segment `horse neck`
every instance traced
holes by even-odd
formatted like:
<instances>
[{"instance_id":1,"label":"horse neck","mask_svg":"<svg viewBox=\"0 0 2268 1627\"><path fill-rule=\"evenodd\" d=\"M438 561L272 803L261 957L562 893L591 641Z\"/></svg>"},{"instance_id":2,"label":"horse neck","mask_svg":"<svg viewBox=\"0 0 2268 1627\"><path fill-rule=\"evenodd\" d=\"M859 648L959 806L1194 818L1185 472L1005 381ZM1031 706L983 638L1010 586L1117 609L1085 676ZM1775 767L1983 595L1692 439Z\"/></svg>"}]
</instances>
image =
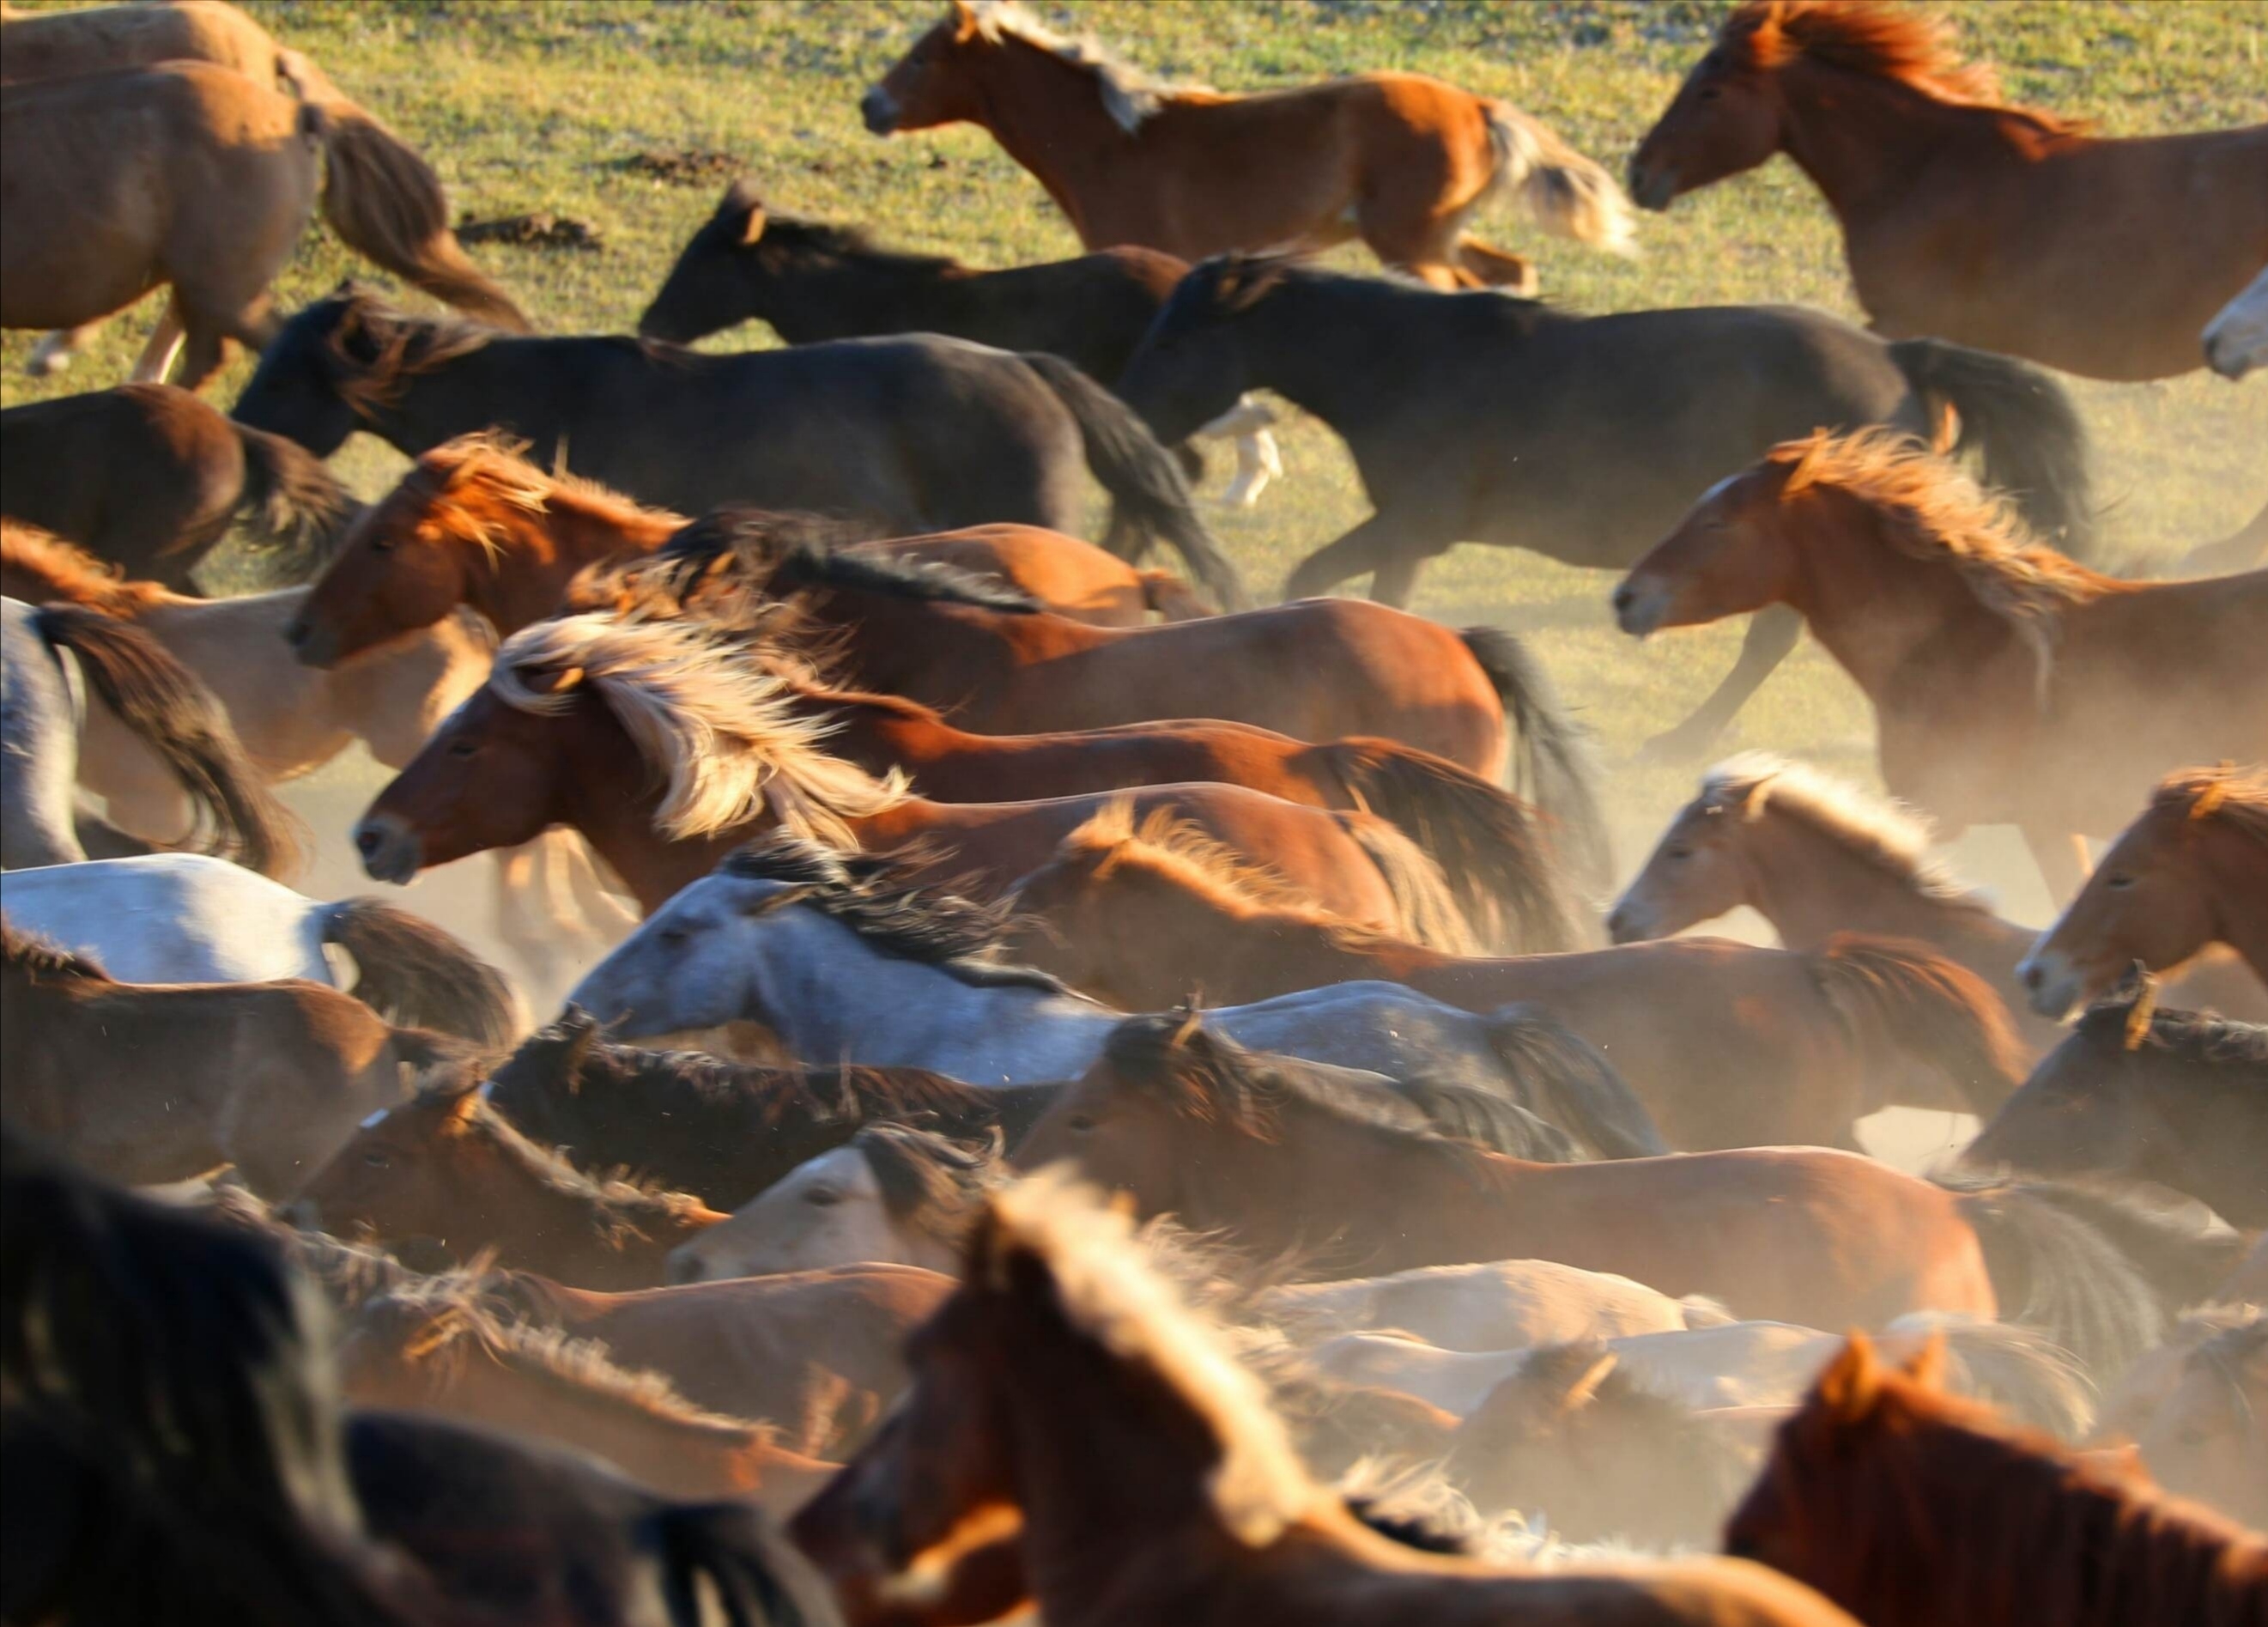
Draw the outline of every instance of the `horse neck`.
<instances>
[{"instance_id":1,"label":"horse neck","mask_svg":"<svg viewBox=\"0 0 2268 1627\"><path fill-rule=\"evenodd\" d=\"M800 691L795 710L800 714L831 722L836 727L828 742L830 750L879 775L893 765L913 769L942 757L986 752L993 739L957 729L931 709L898 696L813 688Z\"/></svg>"},{"instance_id":2,"label":"horse neck","mask_svg":"<svg viewBox=\"0 0 2268 1627\"><path fill-rule=\"evenodd\" d=\"M2268 843L2211 819L2203 823L2208 848L2206 868L2213 881L2210 894L2214 937L2235 949L2264 983L2268 983Z\"/></svg>"},{"instance_id":3,"label":"horse neck","mask_svg":"<svg viewBox=\"0 0 2268 1627\"><path fill-rule=\"evenodd\" d=\"M1026 629L1024 623L1066 622L1065 618L1020 615L974 607L908 599L887 593L827 587L820 610L829 626L846 633L858 681L885 691L906 687L900 675L915 680L936 668L949 668L957 682L1004 675L1018 666L1017 651L1033 642L1034 632L1059 632L1054 627Z\"/></svg>"},{"instance_id":4,"label":"horse neck","mask_svg":"<svg viewBox=\"0 0 2268 1627\"><path fill-rule=\"evenodd\" d=\"M1954 653L1949 638L1965 634L1986 652L2014 637L2012 630L1977 600L1954 563L1904 556L1881 534L1877 520L1864 506L1838 496L1830 498L1842 519L1831 523L1822 514L1788 522L1808 529L1794 544L1798 563L1786 600L1804 619L1810 632L1878 705L1906 674L1911 659L1926 647L1941 659Z\"/></svg>"},{"instance_id":5,"label":"horse neck","mask_svg":"<svg viewBox=\"0 0 2268 1627\"><path fill-rule=\"evenodd\" d=\"M1422 304L1410 291L1356 279L1318 281L1294 277L1281 284L1236 320L1250 387L1266 387L1323 420L1343 437L1373 417L1387 417L1399 409L1396 392L1377 390L1374 381L1406 360L1405 348L1411 335L1400 319L1421 320L1449 306Z\"/></svg>"},{"instance_id":6,"label":"horse neck","mask_svg":"<svg viewBox=\"0 0 2268 1627\"><path fill-rule=\"evenodd\" d=\"M524 380L541 353L519 350L527 340L501 339L424 372L407 375L392 400L374 405L357 424L414 459L457 437L504 425L529 441L524 455L540 466L549 466L557 451L559 419L573 403L563 398L550 403L531 394Z\"/></svg>"},{"instance_id":7,"label":"horse neck","mask_svg":"<svg viewBox=\"0 0 2268 1627\"><path fill-rule=\"evenodd\" d=\"M576 751L570 761L584 765L580 772L563 770L563 792L553 822L572 828L609 865L638 900L642 913L650 914L688 884L709 873L724 857L748 837L747 826L696 837L672 839L659 833L654 823L662 799L662 790L640 770L622 771L622 764L637 762L637 749L609 718L609 727L585 735L604 747Z\"/></svg>"},{"instance_id":8,"label":"horse neck","mask_svg":"<svg viewBox=\"0 0 2268 1627\"><path fill-rule=\"evenodd\" d=\"M1962 904L1927 896L1909 876L1894 872L1852 851L1844 842L1815 828L1806 820L1769 812L1764 821L1747 832L1742 849L1742 866L1748 879L1748 902L1770 922L1786 946L1800 949L1818 946L1837 931L1850 930L1938 942L1958 931L1980 912Z\"/></svg>"},{"instance_id":9,"label":"horse neck","mask_svg":"<svg viewBox=\"0 0 2268 1627\"><path fill-rule=\"evenodd\" d=\"M833 261L799 268L786 277L767 279L759 313L787 342L797 344L866 335L924 331L946 332L961 306L961 293L969 274L956 264L939 265L879 252L861 253L853 249Z\"/></svg>"},{"instance_id":10,"label":"horse neck","mask_svg":"<svg viewBox=\"0 0 2268 1627\"><path fill-rule=\"evenodd\" d=\"M1940 156L1956 160L1962 172L1973 173L1977 164L2015 152L2005 133L2004 116L1992 109L1948 104L1895 80L1799 60L1779 70L1782 144L1793 161L1814 181L1846 228L1884 209Z\"/></svg>"},{"instance_id":11,"label":"horse neck","mask_svg":"<svg viewBox=\"0 0 2268 1627\"><path fill-rule=\"evenodd\" d=\"M1113 931L1113 940L1130 948L1139 946L1138 965L1159 969L1180 986L1144 991L1168 1002L1181 999L1191 986L1235 991L1240 1001L1262 999L1356 978L1382 975L1370 954L1336 941L1329 930L1306 914L1219 893L1199 896L1184 884L1167 881L1163 893L1148 889L1130 901L1122 931Z\"/></svg>"},{"instance_id":12,"label":"horse neck","mask_svg":"<svg viewBox=\"0 0 2268 1627\"><path fill-rule=\"evenodd\" d=\"M1090 250L1110 246L1092 239L1090 220L1100 195L1126 185L1140 157L1136 140L1116 124L1102 104L1100 88L1090 75L1023 42L1005 39L999 48L976 55L971 69L982 111L971 121L990 131L1007 153L1040 182Z\"/></svg>"},{"instance_id":13,"label":"horse neck","mask_svg":"<svg viewBox=\"0 0 2268 1627\"><path fill-rule=\"evenodd\" d=\"M541 514L515 512L503 532L498 556L489 557L475 544L473 567L468 572L468 604L490 622L500 637L507 637L556 612L574 576L586 566L623 555L652 553L683 524L677 516L657 512L619 517L601 512L573 492L552 493Z\"/></svg>"}]
</instances>

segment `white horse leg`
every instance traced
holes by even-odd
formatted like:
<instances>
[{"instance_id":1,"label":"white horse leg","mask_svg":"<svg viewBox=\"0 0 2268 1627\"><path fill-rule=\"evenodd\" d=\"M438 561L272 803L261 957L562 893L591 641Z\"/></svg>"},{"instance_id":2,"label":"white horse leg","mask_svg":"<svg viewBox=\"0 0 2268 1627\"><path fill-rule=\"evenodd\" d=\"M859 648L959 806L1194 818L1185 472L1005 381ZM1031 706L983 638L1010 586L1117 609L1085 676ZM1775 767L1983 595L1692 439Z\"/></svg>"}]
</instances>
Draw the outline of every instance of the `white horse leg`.
<instances>
[{"instance_id":1,"label":"white horse leg","mask_svg":"<svg viewBox=\"0 0 2268 1627\"><path fill-rule=\"evenodd\" d=\"M184 342L184 329L176 301L169 297L130 376L133 382L165 382Z\"/></svg>"},{"instance_id":2,"label":"white horse leg","mask_svg":"<svg viewBox=\"0 0 2268 1627\"><path fill-rule=\"evenodd\" d=\"M37 342L27 359L26 369L27 375L34 378L49 377L62 373L99 329L103 323L98 320L70 328L48 332Z\"/></svg>"},{"instance_id":3,"label":"white horse leg","mask_svg":"<svg viewBox=\"0 0 2268 1627\"><path fill-rule=\"evenodd\" d=\"M1278 445L1268 428L1278 421L1275 412L1247 394L1235 407L1196 431L1201 436L1236 438L1237 475L1221 498L1224 507L1249 508L1256 505L1262 492L1271 481L1282 478L1283 467Z\"/></svg>"}]
</instances>

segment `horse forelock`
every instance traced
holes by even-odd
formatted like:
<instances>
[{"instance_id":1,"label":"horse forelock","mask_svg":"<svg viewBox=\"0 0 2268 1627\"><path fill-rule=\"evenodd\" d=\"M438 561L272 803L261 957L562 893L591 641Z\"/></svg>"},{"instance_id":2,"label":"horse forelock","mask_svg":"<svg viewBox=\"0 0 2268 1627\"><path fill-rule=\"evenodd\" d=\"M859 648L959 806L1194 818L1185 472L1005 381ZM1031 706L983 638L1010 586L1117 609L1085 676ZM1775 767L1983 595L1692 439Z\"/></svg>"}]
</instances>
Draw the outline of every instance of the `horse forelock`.
<instances>
[{"instance_id":1,"label":"horse forelock","mask_svg":"<svg viewBox=\"0 0 2268 1627\"><path fill-rule=\"evenodd\" d=\"M122 567L100 559L54 534L24 522L0 517L0 571L34 578L40 599L61 599L128 620L171 597L158 583L126 580Z\"/></svg>"},{"instance_id":2,"label":"horse forelock","mask_svg":"<svg viewBox=\"0 0 2268 1627\"><path fill-rule=\"evenodd\" d=\"M1873 796L1855 784L1798 761L1766 752L1749 752L1722 762L1706 772L1694 805L1751 818L1772 808L1806 825L1868 865L1908 884L1918 895L1933 902L1989 912L1992 904L1931 854L1933 831L1926 815L1895 799Z\"/></svg>"},{"instance_id":3,"label":"horse forelock","mask_svg":"<svg viewBox=\"0 0 2268 1627\"><path fill-rule=\"evenodd\" d=\"M1122 130L1131 136L1169 99L1180 94L1204 92L1204 86L1161 81L1110 53L1092 39L1066 37L1046 26L1014 0L976 0L973 9L978 36L995 45L1009 39L1028 45L1093 77L1104 110Z\"/></svg>"},{"instance_id":4,"label":"horse forelock","mask_svg":"<svg viewBox=\"0 0 2268 1627\"><path fill-rule=\"evenodd\" d=\"M335 370L337 395L365 420L396 401L412 379L480 350L498 336L498 331L462 319L414 315L396 309L372 292L357 291L343 296L323 340ZM356 357L349 348L357 338L368 342L373 353L369 358Z\"/></svg>"}]
</instances>

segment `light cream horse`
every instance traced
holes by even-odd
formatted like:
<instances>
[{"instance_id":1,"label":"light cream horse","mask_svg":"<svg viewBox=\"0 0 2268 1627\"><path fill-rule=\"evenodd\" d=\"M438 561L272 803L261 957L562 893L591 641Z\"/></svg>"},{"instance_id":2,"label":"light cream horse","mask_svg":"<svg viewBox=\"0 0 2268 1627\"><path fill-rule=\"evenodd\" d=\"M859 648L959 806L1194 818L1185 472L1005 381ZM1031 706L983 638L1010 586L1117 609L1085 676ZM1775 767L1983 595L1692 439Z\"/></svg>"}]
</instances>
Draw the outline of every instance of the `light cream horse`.
<instances>
[{"instance_id":1,"label":"light cream horse","mask_svg":"<svg viewBox=\"0 0 2268 1627\"><path fill-rule=\"evenodd\" d=\"M161 379L184 335L188 349L179 381L194 389L222 364L227 339L261 346L274 328L268 290L312 214L320 178L324 214L350 247L469 313L517 329L527 324L508 296L466 258L449 229L446 201L437 175L384 125L341 92L304 55L281 47L235 7L202 0L181 5L129 5L37 16L0 10L0 173L9 198L0 325L58 328L34 350L33 371L55 371L103 320L163 283L173 285L167 309L135 370L136 379Z\"/></svg>"}]
</instances>

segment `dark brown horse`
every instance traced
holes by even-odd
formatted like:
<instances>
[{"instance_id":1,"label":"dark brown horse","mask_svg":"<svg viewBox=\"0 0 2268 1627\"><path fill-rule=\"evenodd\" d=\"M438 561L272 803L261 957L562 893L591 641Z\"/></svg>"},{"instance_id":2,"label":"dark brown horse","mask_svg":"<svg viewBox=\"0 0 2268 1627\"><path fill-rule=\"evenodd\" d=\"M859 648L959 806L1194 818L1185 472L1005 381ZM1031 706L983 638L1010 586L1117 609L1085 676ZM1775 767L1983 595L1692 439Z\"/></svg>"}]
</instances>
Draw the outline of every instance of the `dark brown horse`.
<instances>
[{"instance_id":1,"label":"dark brown horse","mask_svg":"<svg viewBox=\"0 0 2268 1627\"><path fill-rule=\"evenodd\" d=\"M2268 1618L2268 1543L2217 1515L2002 1423L1989 1408L1941 1392L1942 1347L1933 1346L1904 1371L1881 1363L1865 1336L1855 1334L1795 1415L1779 1429L1771 1462L1726 1529L1727 1551L1760 1560L1809 1583L1879 1627L2011 1627L2043 1622L2073 1627L2250 1627Z\"/></svg>"},{"instance_id":2,"label":"dark brown horse","mask_svg":"<svg viewBox=\"0 0 2268 1627\"><path fill-rule=\"evenodd\" d=\"M1651 210L1786 152L1821 190L1843 228L1845 255L1859 303L1885 337L1927 334L2102 379L2141 379L2182 373L2201 365L2198 333L2268 260L2268 123L2220 132L2134 139L2100 139L2081 123L2000 101L1991 69L1961 63L1949 47L1948 23L1912 9L1846 0L1744 0L1631 158L1631 194Z\"/></svg>"}]
</instances>

